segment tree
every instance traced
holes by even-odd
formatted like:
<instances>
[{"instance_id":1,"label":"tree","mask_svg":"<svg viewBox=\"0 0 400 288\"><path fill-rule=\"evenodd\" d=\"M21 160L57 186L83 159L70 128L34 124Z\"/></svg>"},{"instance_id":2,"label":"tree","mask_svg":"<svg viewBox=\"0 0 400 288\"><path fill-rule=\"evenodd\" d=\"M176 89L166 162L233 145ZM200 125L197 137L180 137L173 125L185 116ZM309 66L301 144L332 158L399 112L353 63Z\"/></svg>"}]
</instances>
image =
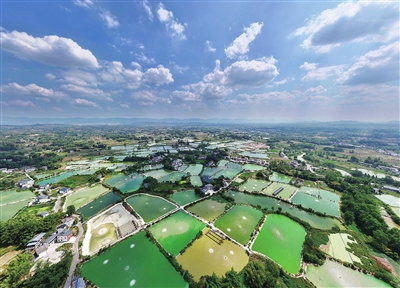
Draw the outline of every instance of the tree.
<instances>
[{"instance_id":1,"label":"tree","mask_svg":"<svg viewBox=\"0 0 400 288\"><path fill-rule=\"evenodd\" d=\"M70 216L76 212L76 209L74 205L70 205L67 207L67 211L66 213Z\"/></svg>"}]
</instances>

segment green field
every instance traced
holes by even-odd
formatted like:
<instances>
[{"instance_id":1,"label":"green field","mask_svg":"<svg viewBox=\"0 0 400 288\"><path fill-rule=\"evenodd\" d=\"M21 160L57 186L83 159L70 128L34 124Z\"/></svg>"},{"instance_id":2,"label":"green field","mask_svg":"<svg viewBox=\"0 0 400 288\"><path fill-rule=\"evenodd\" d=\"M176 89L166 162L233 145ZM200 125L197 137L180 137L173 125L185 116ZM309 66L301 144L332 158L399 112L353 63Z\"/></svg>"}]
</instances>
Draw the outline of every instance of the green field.
<instances>
[{"instance_id":1,"label":"green field","mask_svg":"<svg viewBox=\"0 0 400 288\"><path fill-rule=\"evenodd\" d=\"M301 192L297 192L295 196L293 197L291 201L295 204L299 204L306 208L309 208L313 210L321 213L325 213L332 216L338 217L340 216L339 207L339 203L332 201L323 199L319 199L316 197L309 194L303 193Z\"/></svg>"},{"instance_id":2,"label":"green field","mask_svg":"<svg viewBox=\"0 0 400 288\"><path fill-rule=\"evenodd\" d=\"M239 190L243 191L254 192L259 192L268 186L270 183L269 181L254 179L248 179L247 181L239 186Z\"/></svg>"},{"instance_id":3,"label":"green field","mask_svg":"<svg viewBox=\"0 0 400 288\"><path fill-rule=\"evenodd\" d=\"M105 223L94 229L91 232L91 236L90 241L89 248L91 252L95 251L114 242L117 238L116 230L114 224L110 223Z\"/></svg>"},{"instance_id":4,"label":"green field","mask_svg":"<svg viewBox=\"0 0 400 288\"><path fill-rule=\"evenodd\" d=\"M10 204L4 205L5 206L0 206L0 221L7 221L7 220L12 218L17 212L27 205L30 201L31 200L24 200L22 201Z\"/></svg>"},{"instance_id":5,"label":"green field","mask_svg":"<svg viewBox=\"0 0 400 288\"><path fill-rule=\"evenodd\" d=\"M247 206L235 206L216 221L214 225L222 231L240 243L244 245L249 241L252 234L257 224L260 220L263 214L262 212L251 207Z\"/></svg>"},{"instance_id":6,"label":"green field","mask_svg":"<svg viewBox=\"0 0 400 288\"><path fill-rule=\"evenodd\" d=\"M192 186L199 187L203 185L201 180L200 176L191 176L190 178L190 182Z\"/></svg>"},{"instance_id":7,"label":"green field","mask_svg":"<svg viewBox=\"0 0 400 288\"><path fill-rule=\"evenodd\" d=\"M34 196L34 193L29 190L25 190L17 192L15 188L11 190L1 191L0 194L0 206L6 205L6 204L20 201L25 200L32 200Z\"/></svg>"},{"instance_id":8,"label":"green field","mask_svg":"<svg viewBox=\"0 0 400 288\"><path fill-rule=\"evenodd\" d=\"M173 182L180 181L183 176L187 176L187 173L185 172L181 172L175 171L168 175L162 177L157 180L160 182Z\"/></svg>"},{"instance_id":9,"label":"green field","mask_svg":"<svg viewBox=\"0 0 400 288\"><path fill-rule=\"evenodd\" d=\"M71 205L74 205L77 209L85 205L94 199L98 197L108 191L108 189L101 185L97 185L93 187L88 187L80 189L71 194L67 196L65 207L67 207Z\"/></svg>"},{"instance_id":10,"label":"green field","mask_svg":"<svg viewBox=\"0 0 400 288\"><path fill-rule=\"evenodd\" d=\"M285 183L289 183L291 181L292 177L288 176L278 173L274 173L270 176L269 180L275 182Z\"/></svg>"},{"instance_id":11,"label":"green field","mask_svg":"<svg viewBox=\"0 0 400 288\"><path fill-rule=\"evenodd\" d=\"M203 236L195 241L192 246L187 249L184 253L176 258L179 264L191 274L196 282L199 280L202 275L211 275L214 273L219 276L223 275L233 267L235 271L240 272L248 262L249 258L243 249L228 240L224 240L222 244L218 243L209 235L207 235L208 228L203 231Z\"/></svg>"},{"instance_id":12,"label":"green field","mask_svg":"<svg viewBox=\"0 0 400 288\"><path fill-rule=\"evenodd\" d=\"M205 224L202 222L182 211L179 211L154 225L150 227L150 231L156 239L167 252L172 254L173 256L177 256L182 249L197 235L197 233L205 228Z\"/></svg>"},{"instance_id":13,"label":"green field","mask_svg":"<svg viewBox=\"0 0 400 288\"><path fill-rule=\"evenodd\" d=\"M257 171L264 170L267 168L259 165L251 164L246 164L244 165L243 166L243 170Z\"/></svg>"},{"instance_id":14,"label":"green field","mask_svg":"<svg viewBox=\"0 0 400 288\"><path fill-rule=\"evenodd\" d=\"M337 259L347 262L352 263L355 261L361 263L361 259L350 252L346 249L350 249L348 243L357 243L355 240L353 241L348 238L349 234L343 233L337 233L335 234L330 234L329 237L329 249L328 254Z\"/></svg>"},{"instance_id":15,"label":"green field","mask_svg":"<svg viewBox=\"0 0 400 288\"><path fill-rule=\"evenodd\" d=\"M81 267L81 275L99 287L129 287L133 286L138 287L188 287L182 276L177 272L156 246L147 239L144 232L140 232L117 244L107 251L90 260Z\"/></svg>"}]
</instances>

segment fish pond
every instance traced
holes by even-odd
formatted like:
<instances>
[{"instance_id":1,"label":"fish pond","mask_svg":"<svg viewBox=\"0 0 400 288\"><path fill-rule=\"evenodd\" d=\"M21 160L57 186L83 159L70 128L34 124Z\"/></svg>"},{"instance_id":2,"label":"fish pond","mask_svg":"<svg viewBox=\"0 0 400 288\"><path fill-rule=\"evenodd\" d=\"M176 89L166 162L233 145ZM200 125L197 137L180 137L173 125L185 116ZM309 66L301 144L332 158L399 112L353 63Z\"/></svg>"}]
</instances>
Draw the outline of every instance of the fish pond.
<instances>
[{"instance_id":1,"label":"fish pond","mask_svg":"<svg viewBox=\"0 0 400 288\"><path fill-rule=\"evenodd\" d=\"M243 170L258 171L266 169L267 168L259 165L251 164L246 164L242 166Z\"/></svg>"},{"instance_id":2,"label":"fish pond","mask_svg":"<svg viewBox=\"0 0 400 288\"><path fill-rule=\"evenodd\" d=\"M376 197L385 203L390 206L396 207L400 207L400 198L396 197L392 195L387 194L383 194L381 195L375 195Z\"/></svg>"},{"instance_id":3,"label":"fish pond","mask_svg":"<svg viewBox=\"0 0 400 288\"><path fill-rule=\"evenodd\" d=\"M306 232L304 228L294 221L282 215L274 214L267 215L267 217L255 241L252 246L252 250L265 255L280 264L285 271L295 274L299 271L300 266L302 246L305 239Z\"/></svg>"},{"instance_id":4,"label":"fish pond","mask_svg":"<svg viewBox=\"0 0 400 288\"><path fill-rule=\"evenodd\" d=\"M214 225L226 234L234 239L240 243L244 245L249 241L252 233L263 215L264 214L260 211L251 207L238 205L234 207L216 221L215 221Z\"/></svg>"},{"instance_id":5,"label":"fish pond","mask_svg":"<svg viewBox=\"0 0 400 288\"><path fill-rule=\"evenodd\" d=\"M266 159L270 158L266 155L267 154L261 153L259 152L261 151L245 151L239 154L242 156L253 158Z\"/></svg>"},{"instance_id":6,"label":"fish pond","mask_svg":"<svg viewBox=\"0 0 400 288\"><path fill-rule=\"evenodd\" d=\"M340 197L339 195L328 191L315 188L312 188L304 186L300 188L299 192L305 193L308 194L328 200L334 201L340 203Z\"/></svg>"},{"instance_id":7,"label":"fish pond","mask_svg":"<svg viewBox=\"0 0 400 288\"><path fill-rule=\"evenodd\" d=\"M268 186L271 182L263 180L253 179L250 178L244 183L239 186L239 190L243 191L254 192L259 192Z\"/></svg>"},{"instance_id":8,"label":"fish pond","mask_svg":"<svg viewBox=\"0 0 400 288\"><path fill-rule=\"evenodd\" d=\"M109 189L101 185L95 185L97 186L90 187L86 187L78 190L71 194L67 196L66 201L65 207L67 207L71 205L73 205L77 208L81 207L92 201L94 199L98 197L108 191Z\"/></svg>"},{"instance_id":9,"label":"fish pond","mask_svg":"<svg viewBox=\"0 0 400 288\"><path fill-rule=\"evenodd\" d=\"M183 254L179 255L176 259L180 265L182 265L183 269L187 270L192 274L195 281L199 280L202 275L211 275L214 273L218 276L222 276L232 268L236 271L239 272L247 265L249 257L243 249L234 243L227 240L220 241L220 238L211 232L207 228L203 230L203 235L192 244Z\"/></svg>"},{"instance_id":10,"label":"fish pond","mask_svg":"<svg viewBox=\"0 0 400 288\"><path fill-rule=\"evenodd\" d=\"M290 182L292 178L292 177L284 175L285 174L275 173L274 173L269 177L270 181L271 181L283 183L290 183Z\"/></svg>"},{"instance_id":11,"label":"fish pond","mask_svg":"<svg viewBox=\"0 0 400 288\"><path fill-rule=\"evenodd\" d=\"M171 197L172 200L182 206L183 205L185 205L201 198L194 192L194 190L189 190L191 191L177 192L173 193Z\"/></svg>"},{"instance_id":12,"label":"fish pond","mask_svg":"<svg viewBox=\"0 0 400 288\"><path fill-rule=\"evenodd\" d=\"M145 236L145 232L139 232L114 246L110 249L87 262L81 267L81 275L99 287L189 287L183 278L173 267L154 244Z\"/></svg>"},{"instance_id":13,"label":"fish pond","mask_svg":"<svg viewBox=\"0 0 400 288\"><path fill-rule=\"evenodd\" d=\"M281 198L287 200L289 199L291 195L295 192L297 188L293 186L287 184L274 182L275 183L273 183L265 189L263 191L265 194L279 198ZM278 191L279 189L280 191L278 194L274 195L273 194Z\"/></svg>"},{"instance_id":14,"label":"fish pond","mask_svg":"<svg viewBox=\"0 0 400 288\"><path fill-rule=\"evenodd\" d=\"M205 228L205 224L197 219L193 217L182 211L178 211L165 219L150 227L150 231L154 237L169 254L170 252L173 256L177 256L198 233Z\"/></svg>"},{"instance_id":15,"label":"fish pond","mask_svg":"<svg viewBox=\"0 0 400 288\"><path fill-rule=\"evenodd\" d=\"M126 201L143 219L146 222L150 222L171 211L176 208L176 206L159 197L152 196L144 194L138 194L140 195L135 195L127 198Z\"/></svg>"},{"instance_id":16,"label":"fish pond","mask_svg":"<svg viewBox=\"0 0 400 288\"><path fill-rule=\"evenodd\" d=\"M77 212L82 214L85 219L90 218L109 206L115 203L119 200L121 199L121 197L112 192L103 195L82 207L77 210Z\"/></svg>"},{"instance_id":17,"label":"fish pond","mask_svg":"<svg viewBox=\"0 0 400 288\"><path fill-rule=\"evenodd\" d=\"M233 168L229 168L229 167L225 169L216 173L213 177L214 178L219 178L221 176L231 179L235 177L235 176L241 172L241 170Z\"/></svg>"},{"instance_id":18,"label":"fish pond","mask_svg":"<svg viewBox=\"0 0 400 288\"><path fill-rule=\"evenodd\" d=\"M192 176L191 175L190 180L191 185L196 186L194 187L199 187L203 185L201 180L200 176Z\"/></svg>"},{"instance_id":19,"label":"fish pond","mask_svg":"<svg viewBox=\"0 0 400 288\"><path fill-rule=\"evenodd\" d=\"M187 208L188 211L210 222L212 221L224 212L227 205L227 202L219 197L213 197L200 202L194 205Z\"/></svg>"},{"instance_id":20,"label":"fish pond","mask_svg":"<svg viewBox=\"0 0 400 288\"><path fill-rule=\"evenodd\" d=\"M192 164L188 166L184 172L189 173L191 175L199 175L201 172L203 168L203 165L199 164Z\"/></svg>"},{"instance_id":21,"label":"fish pond","mask_svg":"<svg viewBox=\"0 0 400 288\"><path fill-rule=\"evenodd\" d=\"M339 203L334 201L328 200L322 198L318 198L318 196L314 196L306 193L299 192L291 199L292 203L299 205L299 204L303 206L301 207L309 208L313 210L321 213L325 213L332 216L338 217L340 216L339 209Z\"/></svg>"},{"instance_id":22,"label":"fish pond","mask_svg":"<svg viewBox=\"0 0 400 288\"><path fill-rule=\"evenodd\" d=\"M105 182L111 186L115 187L123 193L132 192L137 191L140 187L142 183L145 178L146 177L142 175L134 176L128 176L124 174L117 174L106 180Z\"/></svg>"},{"instance_id":23,"label":"fish pond","mask_svg":"<svg viewBox=\"0 0 400 288\"><path fill-rule=\"evenodd\" d=\"M261 209L276 210L280 207L283 213L288 213L298 218L303 221L308 222L312 227L324 230L328 230L335 226L337 226L342 229L344 228L337 219L334 219L326 217L322 217L297 208L295 207L291 208L289 204L282 202L278 204L277 200L266 196L260 195L252 195L235 191L224 192L226 196L233 197L236 203L240 204L244 203L250 204L256 206L260 206Z\"/></svg>"},{"instance_id":24,"label":"fish pond","mask_svg":"<svg viewBox=\"0 0 400 288\"><path fill-rule=\"evenodd\" d=\"M310 265L307 266L306 277L317 287L375 287L373 288L382 287L391 287L390 285L370 275L362 273L352 269L330 260L326 260L322 266L318 266Z\"/></svg>"},{"instance_id":25,"label":"fish pond","mask_svg":"<svg viewBox=\"0 0 400 288\"><path fill-rule=\"evenodd\" d=\"M171 173L167 172L163 169L159 169L159 170L148 171L144 174L148 177L152 177L156 179L157 179L161 178L170 174Z\"/></svg>"},{"instance_id":26,"label":"fish pond","mask_svg":"<svg viewBox=\"0 0 400 288\"><path fill-rule=\"evenodd\" d=\"M186 172L181 172L175 171L168 175L162 177L158 179L158 182L172 182L181 181L181 178L185 176L188 176Z\"/></svg>"},{"instance_id":27,"label":"fish pond","mask_svg":"<svg viewBox=\"0 0 400 288\"><path fill-rule=\"evenodd\" d=\"M43 185L56 183L67 178L78 174L82 172L82 170L76 170L72 171L56 175L54 178L54 176L41 181L36 184L40 185Z\"/></svg>"},{"instance_id":28,"label":"fish pond","mask_svg":"<svg viewBox=\"0 0 400 288\"><path fill-rule=\"evenodd\" d=\"M224 168L225 170L225 166L220 166L216 167L208 167L204 168L203 173L202 171L202 175L212 176L213 175L223 170Z\"/></svg>"}]
</instances>

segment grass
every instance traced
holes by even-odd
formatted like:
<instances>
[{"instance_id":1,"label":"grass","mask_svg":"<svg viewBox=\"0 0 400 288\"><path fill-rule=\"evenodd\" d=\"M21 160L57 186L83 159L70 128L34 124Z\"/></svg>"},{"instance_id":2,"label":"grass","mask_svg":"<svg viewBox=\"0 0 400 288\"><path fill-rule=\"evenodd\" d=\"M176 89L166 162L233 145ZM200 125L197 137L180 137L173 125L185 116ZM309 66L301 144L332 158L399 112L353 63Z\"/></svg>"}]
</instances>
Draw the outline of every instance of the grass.
<instances>
[{"instance_id":1,"label":"grass","mask_svg":"<svg viewBox=\"0 0 400 288\"><path fill-rule=\"evenodd\" d=\"M62 186L66 186L71 188L73 189L80 185L87 184L92 176L93 175L75 175L62 180L58 182L58 185Z\"/></svg>"},{"instance_id":2,"label":"grass","mask_svg":"<svg viewBox=\"0 0 400 288\"><path fill-rule=\"evenodd\" d=\"M47 203L35 205L33 206L27 207L18 214L23 216L28 215L28 216L37 217L37 215L41 212L46 211L50 213L54 205L54 202L50 202L52 203Z\"/></svg>"},{"instance_id":3,"label":"grass","mask_svg":"<svg viewBox=\"0 0 400 288\"><path fill-rule=\"evenodd\" d=\"M111 240L109 243L111 244L113 242L117 239L117 237L114 224L110 223L105 223L94 229L91 231L91 235L89 247L90 252L92 252L102 247L102 244L107 238ZM99 231L104 228L108 230L105 234L101 235L99 235Z\"/></svg>"}]
</instances>

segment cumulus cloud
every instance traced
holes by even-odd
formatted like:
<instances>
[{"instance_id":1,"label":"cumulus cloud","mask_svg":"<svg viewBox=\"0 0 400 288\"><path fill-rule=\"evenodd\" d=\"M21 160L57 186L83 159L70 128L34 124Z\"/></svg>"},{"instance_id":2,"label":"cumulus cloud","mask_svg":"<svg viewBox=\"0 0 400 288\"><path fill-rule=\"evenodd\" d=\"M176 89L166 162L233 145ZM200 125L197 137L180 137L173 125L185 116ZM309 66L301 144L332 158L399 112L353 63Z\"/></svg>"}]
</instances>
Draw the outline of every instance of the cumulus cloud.
<instances>
[{"instance_id":1,"label":"cumulus cloud","mask_svg":"<svg viewBox=\"0 0 400 288\"><path fill-rule=\"evenodd\" d=\"M320 85L316 87L312 87L310 88L305 91L304 90L304 94L318 94L327 92L327 88L326 90L323 86Z\"/></svg>"},{"instance_id":2,"label":"cumulus cloud","mask_svg":"<svg viewBox=\"0 0 400 288\"><path fill-rule=\"evenodd\" d=\"M149 18L152 22L154 17L152 12L151 9L151 8L147 0L145 0L141 2L141 5L144 9L148 15Z\"/></svg>"},{"instance_id":3,"label":"cumulus cloud","mask_svg":"<svg viewBox=\"0 0 400 288\"><path fill-rule=\"evenodd\" d=\"M213 47L213 43L211 41L207 40L205 43L206 47L205 45L205 50L206 52L210 52L214 53L216 50L217 49Z\"/></svg>"},{"instance_id":4,"label":"cumulus cloud","mask_svg":"<svg viewBox=\"0 0 400 288\"><path fill-rule=\"evenodd\" d=\"M143 72L137 69L133 70L125 68L121 62L117 61L113 61L108 63L104 64L103 70L99 72L100 77L106 82L117 83L127 83L127 87L131 89L135 89L139 87L142 83Z\"/></svg>"},{"instance_id":5,"label":"cumulus cloud","mask_svg":"<svg viewBox=\"0 0 400 288\"><path fill-rule=\"evenodd\" d=\"M127 103L121 103L120 106L121 108L128 109L130 108L130 105Z\"/></svg>"},{"instance_id":6,"label":"cumulus cloud","mask_svg":"<svg viewBox=\"0 0 400 288\"><path fill-rule=\"evenodd\" d=\"M379 49L370 51L361 57L359 59L354 65L338 77L337 83L347 85L370 84L374 84L387 82L399 79L399 42L396 42L389 45L379 47Z\"/></svg>"},{"instance_id":7,"label":"cumulus cloud","mask_svg":"<svg viewBox=\"0 0 400 288\"><path fill-rule=\"evenodd\" d=\"M195 94L189 91L182 91L174 90L172 94L173 99L184 101L198 101L200 100L198 96Z\"/></svg>"},{"instance_id":8,"label":"cumulus cloud","mask_svg":"<svg viewBox=\"0 0 400 288\"><path fill-rule=\"evenodd\" d=\"M299 67L308 71L306 75L302 78L302 81L320 80L324 80L331 76L335 75L339 75L344 70L344 66L342 65L336 65L317 68L318 64L316 63L311 63L305 62Z\"/></svg>"},{"instance_id":9,"label":"cumulus cloud","mask_svg":"<svg viewBox=\"0 0 400 288\"><path fill-rule=\"evenodd\" d=\"M74 69L72 70L66 71L62 73L63 77L63 78L57 81L64 82L76 85L85 86L97 86L97 78L95 74L84 71Z\"/></svg>"},{"instance_id":10,"label":"cumulus cloud","mask_svg":"<svg viewBox=\"0 0 400 288\"><path fill-rule=\"evenodd\" d=\"M0 32L2 43L1 48L6 51L9 52L22 59L38 61L44 64L57 66L74 67L95 69L99 67L96 57L88 50L81 47L75 42L68 38L61 37L54 35L39 37L34 37L24 32L13 31L9 32Z\"/></svg>"},{"instance_id":11,"label":"cumulus cloud","mask_svg":"<svg viewBox=\"0 0 400 288\"><path fill-rule=\"evenodd\" d=\"M262 26L263 28L263 23L261 23L255 22L250 25L250 27L245 28L243 33L233 41L233 42L229 47L224 50L227 57L231 59L246 54L249 50L249 45L256 37L261 31Z\"/></svg>"},{"instance_id":12,"label":"cumulus cloud","mask_svg":"<svg viewBox=\"0 0 400 288\"><path fill-rule=\"evenodd\" d=\"M156 68L151 68L147 70L144 74L144 81L148 82L153 83L157 86L174 82L174 79L173 79L169 69L164 67L162 66L164 65L160 65Z\"/></svg>"},{"instance_id":13,"label":"cumulus cloud","mask_svg":"<svg viewBox=\"0 0 400 288\"><path fill-rule=\"evenodd\" d=\"M137 69L141 69L141 65L138 63L133 61L129 64L132 66Z\"/></svg>"},{"instance_id":14,"label":"cumulus cloud","mask_svg":"<svg viewBox=\"0 0 400 288\"><path fill-rule=\"evenodd\" d=\"M101 18L105 23L108 28L115 28L119 26L120 25L117 19L117 17L107 10L103 9L101 9L99 15Z\"/></svg>"},{"instance_id":15,"label":"cumulus cloud","mask_svg":"<svg viewBox=\"0 0 400 288\"><path fill-rule=\"evenodd\" d=\"M92 107L97 108L98 106L97 104L91 101L89 101L85 99L79 98L75 98L77 99L73 99L72 104L77 104L75 105L81 106Z\"/></svg>"},{"instance_id":16,"label":"cumulus cloud","mask_svg":"<svg viewBox=\"0 0 400 288\"><path fill-rule=\"evenodd\" d=\"M277 68L275 65L277 61L272 57L268 58L264 58L248 61L238 61L222 70L221 69L219 60L216 61L216 66L213 72L204 76L202 81L198 83L186 85L183 88L187 90L193 90L193 92L200 97L208 99L221 99L232 93L233 89L237 89L245 87L249 87L252 88L265 86L275 78L279 73Z\"/></svg>"},{"instance_id":17,"label":"cumulus cloud","mask_svg":"<svg viewBox=\"0 0 400 288\"><path fill-rule=\"evenodd\" d=\"M64 93L45 88L33 83L25 86L20 85L17 83L13 82L6 85L2 85L1 90L1 92L6 93L12 93L36 96L50 98L59 98L57 99L63 98L68 96Z\"/></svg>"},{"instance_id":18,"label":"cumulus cloud","mask_svg":"<svg viewBox=\"0 0 400 288\"><path fill-rule=\"evenodd\" d=\"M307 37L303 42L301 46L305 49L314 49L318 52L322 53L327 52L345 42L360 41L386 42L398 37L399 21L398 10L399 12L399 2L389 3L379 1L369 2L360 2L355 3L353 2L340 3L336 8L324 10L320 15L309 21L306 25L295 30L291 35L296 36L305 36Z\"/></svg>"},{"instance_id":19,"label":"cumulus cloud","mask_svg":"<svg viewBox=\"0 0 400 288\"><path fill-rule=\"evenodd\" d=\"M60 88L75 94L83 95L94 98L107 101L112 101L114 100L110 97L110 93L104 91L100 89L95 89L87 87L80 86L72 84L64 84L66 85L61 85L61 87Z\"/></svg>"},{"instance_id":20,"label":"cumulus cloud","mask_svg":"<svg viewBox=\"0 0 400 288\"><path fill-rule=\"evenodd\" d=\"M185 25L180 24L177 19L175 19L172 12L165 9L164 5L161 2L157 11L157 13L159 21L165 24L167 29L172 37L179 40L183 40L187 38L186 37L184 33L185 29Z\"/></svg>"}]
</instances>

